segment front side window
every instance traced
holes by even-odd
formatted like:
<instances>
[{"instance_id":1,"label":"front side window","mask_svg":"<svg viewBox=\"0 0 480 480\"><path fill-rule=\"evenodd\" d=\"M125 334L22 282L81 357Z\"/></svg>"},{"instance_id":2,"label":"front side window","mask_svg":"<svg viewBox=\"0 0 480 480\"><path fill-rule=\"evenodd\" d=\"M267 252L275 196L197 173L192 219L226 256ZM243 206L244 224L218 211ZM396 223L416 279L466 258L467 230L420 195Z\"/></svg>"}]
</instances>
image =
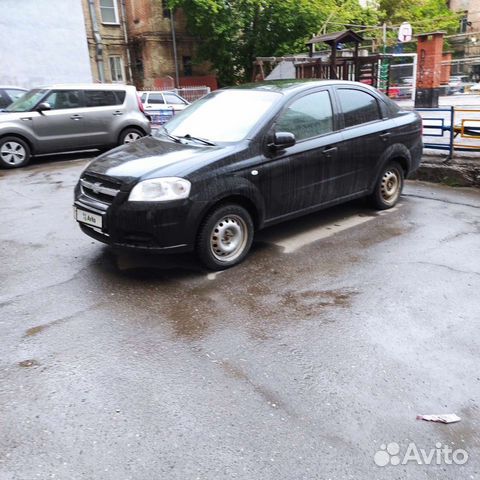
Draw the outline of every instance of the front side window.
<instances>
[{"instance_id":1,"label":"front side window","mask_svg":"<svg viewBox=\"0 0 480 480\"><path fill-rule=\"evenodd\" d=\"M100 8L102 23L111 24L119 24L117 0L100 0Z\"/></svg>"},{"instance_id":2,"label":"front side window","mask_svg":"<svg viewBox=\"0 0 480 480\"><path fill-rule=\"evenodd\" d=\"M165 93L164 96L165 94L166 103L168 104L172 104L185 105L185 103L181 98L174 94L170 93Z\"/></svg>"},{"instance_id":3,"label":"front side window","mask_svg":"<svg viewBox=\"0 0 480 480\"><path fill-rule=\"evenodd\" d=\"M33 89L28 92L10 105L6 109L6 111L11 112L22 112L31 111L38 103L45 94L46 94L47 90L43 89Z\"/></svg>"},{"instance_id":4,"label":"front side window","mask_svg":"<svg viewBox=\"0 0 480 480\"><path fill-rule=\"evenodd\" d=\"M322 135L333 131L333 116L330 98L328 91L322 91L307 95L293 102L281 115L276 124L275 131L289 132L294 134L297 141Z\"/></svg>"},{"instance_id":5,"label":"front side window","mask_svg":"<svg viewBox=\"0 0 480 480\"><path fill-rule=\"evenodd\" d=\"M164 104L165 102L162 94L160 93L151 93L149 94L148 103L153 104Z\"/></svg>"},{"instance_id":6,"label":"front side window","mask_svg":"<svg viewBox=\"0 0 480 480\"><path fill-rule=\"evenodd\" d=\"M76 90L57 90L52 92L43 100L50 105L53 110L64 109L78 108L82 107L82 103L81 98L80 91Z\"/></svg>"},{"instance_id":7,"label":"front side window","mask_svg":"<svg viewBox=\"0 0 480 480\"><path fill-rule=\"evenodd\" d=\"M338 95L343 113L345 128L381 119L381 112L377 101L373 96L366 92L354 89L342 89L344 88L338 90Z\"/></svg>"},{"instance_id":8,"label":"front side window","mask_svg":"<svg viewBox=\"0 0 480 480\"><path fill-rule=\"evenodd\" d=\"M123 69L123 65L122 60L120 56L111 56L109 57L110 65L110 69L112 82L123 82L124 80Z\"/></svg>"}]
</instances>

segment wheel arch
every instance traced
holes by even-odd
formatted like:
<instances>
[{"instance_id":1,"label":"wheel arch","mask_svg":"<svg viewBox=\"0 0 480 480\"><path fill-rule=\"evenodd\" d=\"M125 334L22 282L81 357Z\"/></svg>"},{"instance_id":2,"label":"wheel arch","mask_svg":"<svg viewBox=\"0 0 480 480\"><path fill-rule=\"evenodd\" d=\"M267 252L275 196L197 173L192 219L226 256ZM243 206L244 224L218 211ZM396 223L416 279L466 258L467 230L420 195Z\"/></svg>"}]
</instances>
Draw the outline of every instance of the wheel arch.
<instances>
[{"instance_id":1,"label":"wheel arch","mask_svg":"<svg viewBox=\"0 0 480 480\"><path fill-rule=\"evenodd\" d=\"M10 132L6 133L0 133L0 140L6 137L16 137L24 141L28 146L30 150L30 155L34 155L35 153L35 148L33 143L28 137L21 133L13 132Z\"/></svg>"},{"instance_id":2,"label":"wheel arch","mask_svg":"<svg viewBox=\"0 0 480 480\"><path fill-rule=\"evenodd\" d=\"M394 144L388 148L380 158L377 164L374 175L369 186L370 194L376 185L383 170L387 164L394 161L400 164L403 170L404 178L406 178L410 172L411 166L411 154L407 147L401 144Z\"/></svg>"}]
</instances>

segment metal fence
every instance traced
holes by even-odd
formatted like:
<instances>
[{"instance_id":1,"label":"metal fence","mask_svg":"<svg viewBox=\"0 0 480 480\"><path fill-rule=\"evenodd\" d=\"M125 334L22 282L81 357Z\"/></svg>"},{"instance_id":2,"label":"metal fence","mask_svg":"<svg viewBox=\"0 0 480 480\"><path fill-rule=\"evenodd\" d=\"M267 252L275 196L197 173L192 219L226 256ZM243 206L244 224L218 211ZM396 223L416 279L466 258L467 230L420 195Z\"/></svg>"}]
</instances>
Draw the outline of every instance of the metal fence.
<instances>
[{"instance_id":1,"label":"metal fence","mask_svg":"<svg viewBox=\"0 0 480 480\"><path fill-rule=\"evenodd\" d=\"M435 149L448 151L448 158L452 158L455 151L461 151L480 152L480 108L458 108L452 107L430 108L420 108L416 109L422 117L423 121L423 127L424 147L428 149Z\"/></svg>"},{"instance_id":2,"label":"metal fence","mask_svg":"<svg viewBox=\"0 0 480 480\"><path fill-rule=\"evenodd\" d=\"M173 89L173 91L184 98L189 102L193 102L197 100L210 93L211 90L210 87L204 86L193 86L191 87L182 87L177 89Z\"/></svg>"},{"instance_id":3,"label":"metal fence","mask_svg":"<svg viewBox=\"0 0 480 480\"><path fill-rule=\"evenodd\" d=\"M172 92L173 92L179 95L188 101L193 102L197 100L210 93L211 91L210 87L206 86L191 86L187 87L176 88L166 89L152 89L147 91ZM139 92L140 94L143 92Z\"/></svg>"}]
</instances>

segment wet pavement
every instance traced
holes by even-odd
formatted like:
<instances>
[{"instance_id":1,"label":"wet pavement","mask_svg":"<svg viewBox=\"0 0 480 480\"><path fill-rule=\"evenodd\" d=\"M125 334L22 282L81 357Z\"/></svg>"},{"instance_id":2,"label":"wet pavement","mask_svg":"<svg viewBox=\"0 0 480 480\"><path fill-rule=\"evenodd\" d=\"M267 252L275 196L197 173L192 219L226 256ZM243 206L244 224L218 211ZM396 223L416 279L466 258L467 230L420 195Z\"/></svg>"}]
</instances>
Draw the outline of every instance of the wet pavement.
<instances>
[{"instance_id":1,"label":"wet pavement","mask_svg":"<svg viewBox=\"0 0 480 480\"><path fill-rule=\"evenodd\" d=\"M117 254L82 234L72 219L72 190L79 173L88 161L77 156L44 159L18 171L0 171L0 480L65 479L246 479L475 479L480 477L480 300L480 192L409 182L399 206L389 212L375 213L360 200L262 231L245 263L221 274L205 272L192 256L156 256ZM469 460L463 465L436 462L438 449L446 446L467 451ZM431 464L401 463L410 443L427 453L436 448ZM463 420L448 426L415 420L417 414L457 413ZM381 445L398 442L401 453L387 458Z\"/></svg>"}]
</instances>

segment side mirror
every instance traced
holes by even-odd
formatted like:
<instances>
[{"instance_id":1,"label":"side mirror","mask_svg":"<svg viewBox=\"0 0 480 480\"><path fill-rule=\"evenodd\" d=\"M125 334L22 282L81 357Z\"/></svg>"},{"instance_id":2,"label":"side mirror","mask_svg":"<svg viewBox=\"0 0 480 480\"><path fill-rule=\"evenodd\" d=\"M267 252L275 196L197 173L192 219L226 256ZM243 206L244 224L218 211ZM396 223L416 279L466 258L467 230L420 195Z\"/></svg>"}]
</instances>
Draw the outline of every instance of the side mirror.
<instances>
[{"instance_id":1,"label":"side mirror","mask_svg":"<svg viewBox=\"0 0 480 480\"><path fill-rule=\"evenodd\" d=\"M52 109L51 105L50 104L46 102L42 102L36 107L36 111L40 113L44 112L42 111L47 111Z\"/></svg>"},{"instance_id":2,"label":"side mirror","mask_svg":"<svg viewBox=\"0 0 480 480\"><path fill-rule=\"evenodd\" d=\"M296 141L294 134L289 132L274 132L272 141L269 145L269 147L275 150L281 150L289 147L295 145Z\"/></svg>"}]
</instances>

